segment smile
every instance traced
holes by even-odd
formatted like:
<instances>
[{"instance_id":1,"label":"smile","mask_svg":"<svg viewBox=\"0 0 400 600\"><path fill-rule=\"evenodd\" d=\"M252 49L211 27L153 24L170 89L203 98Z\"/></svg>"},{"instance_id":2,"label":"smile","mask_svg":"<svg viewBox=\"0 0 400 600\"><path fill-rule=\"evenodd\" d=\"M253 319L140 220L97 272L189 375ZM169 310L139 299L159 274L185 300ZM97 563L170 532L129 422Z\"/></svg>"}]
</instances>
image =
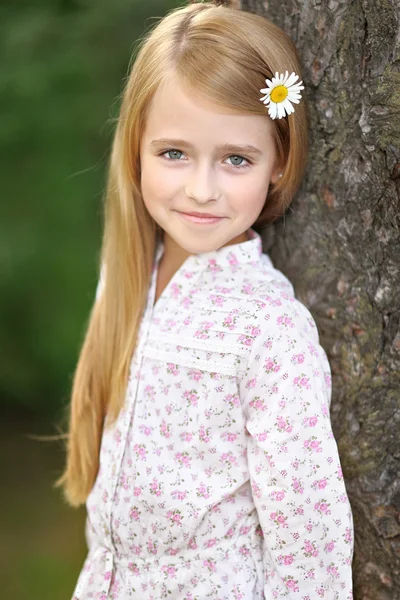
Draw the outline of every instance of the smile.
<instances>
[{"instance_id":1,"label":"smile","mask_svg":"<svg viewBox=\"0 0 400 600\"><path fill-rule=\"evenodd\" d=\"M206 217L194 215L177 211L176 212L185 220L194 223L206 225L204 224L214 224L219 222L223 220L225 217Z\"/></svg>"}]
</instances>

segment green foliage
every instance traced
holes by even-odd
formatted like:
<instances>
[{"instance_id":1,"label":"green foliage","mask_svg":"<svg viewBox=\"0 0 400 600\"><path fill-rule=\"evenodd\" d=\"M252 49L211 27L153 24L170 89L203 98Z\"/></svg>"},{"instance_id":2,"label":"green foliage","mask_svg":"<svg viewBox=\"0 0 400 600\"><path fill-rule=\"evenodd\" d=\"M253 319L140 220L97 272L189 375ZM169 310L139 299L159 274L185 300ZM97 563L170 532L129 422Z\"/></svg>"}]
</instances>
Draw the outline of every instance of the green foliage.
<instances>
[{"instance_id":1,"label":"green foliage","mask_svg":"<svg viewBox=\"0 0 400 600\"><path fill-rule=\"evenodd\" d=\"M70 599L87 551L84 533L85 512L83 508L72 510L63 501L60 491L53 488L53 484L64 465L64 456L60 442L39 441L30 437L51 430L51 423L46 422L41 415L37 420L19 415L18 418L3 418L0 423L0 448L2 480L4 493L0 494L0 559L2 567L2 597L6 600L53 600Z\"/></svg>"},{"instance_id":2,"label":"green foliage","mask_svg":"<svg viewBox=\"0 0 400 600\"><path fill-rule=\"evenodd\" d=\"M107 1L43 0L34 3L8 0L0 8L0 171L2 194L2 213L0 221L0 260L2 289L0 298L2 354L1 359L1 395L3 403L53 413L68 400L71 381L95 289L102 220L102 205L108 154L118 107L118 99L136 41L177 2L157 0L145 2L122 0Z\"/></svg>"}]
</instances>

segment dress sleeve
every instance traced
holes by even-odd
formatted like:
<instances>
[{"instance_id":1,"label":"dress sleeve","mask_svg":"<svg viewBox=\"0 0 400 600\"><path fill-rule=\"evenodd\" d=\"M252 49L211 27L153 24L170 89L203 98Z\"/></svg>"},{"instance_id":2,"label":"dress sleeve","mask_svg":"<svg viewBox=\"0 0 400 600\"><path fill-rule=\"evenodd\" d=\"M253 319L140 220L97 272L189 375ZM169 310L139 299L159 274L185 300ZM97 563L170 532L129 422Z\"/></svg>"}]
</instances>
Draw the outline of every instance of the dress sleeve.
<instances>
[{"instance_id":1,"label":"dress sleeve","mask_svg":"<svg viewBox=\"0 0 400 600\"><path fill-rule=\"evenodd\" d=\"M240 382L240 391L248 435L247 453L251 487L263 535L264 593L267 599L313 600L320 598L327 600L351 600L352 596L353 517L343 478L337 446L332 430L329 411L331 396L331 370L326 354L320 344L317 327L309 310L293 296L283 293L279 298L267 294L261 303L260 320L256 330L246 371Z\"/></svg>"}]
</instances>

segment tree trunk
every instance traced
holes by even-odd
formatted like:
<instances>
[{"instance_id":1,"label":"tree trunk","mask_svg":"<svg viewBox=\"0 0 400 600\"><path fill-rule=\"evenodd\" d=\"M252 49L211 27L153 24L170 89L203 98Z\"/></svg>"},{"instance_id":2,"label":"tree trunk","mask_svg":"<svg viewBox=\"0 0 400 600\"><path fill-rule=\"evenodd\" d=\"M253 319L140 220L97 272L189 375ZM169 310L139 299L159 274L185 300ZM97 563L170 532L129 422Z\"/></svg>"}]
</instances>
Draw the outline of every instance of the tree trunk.
<instances>
[{"instance_id":1,"label":"tree trunk","mask_svg":"<svg viewBox=\"0 0 400 600\"><path fill-rule=\"evenodd\" d=\"M265 247L276 265L293 283L298 298L309 308L318 325L321 343L329 357L333 378L331 416L355 521L356 541L354 563L354 587L356 600L400 600L400 426L400 234L399 188L400 184L400 103L399 2L395 0L243 0L240 8L268 17L287 32L298 48L303 67L304 92L310 104L311 121L309 162L305 180L285 218L266 228Z\"/></svg>"}]
</instances>

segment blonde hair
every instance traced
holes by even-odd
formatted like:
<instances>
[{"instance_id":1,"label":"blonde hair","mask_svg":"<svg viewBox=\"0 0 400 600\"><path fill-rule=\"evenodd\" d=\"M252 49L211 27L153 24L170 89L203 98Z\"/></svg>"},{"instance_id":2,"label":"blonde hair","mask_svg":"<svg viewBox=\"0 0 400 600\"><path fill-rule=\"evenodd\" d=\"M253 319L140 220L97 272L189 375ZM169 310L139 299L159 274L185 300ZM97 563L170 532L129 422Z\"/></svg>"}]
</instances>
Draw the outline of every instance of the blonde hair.
<instances>
[{"instance_id":1,"label":"blonde hair","mask_svg":"<svg viewBox=\"0 0 400 600\"><path fill-rule=\"evenodd\" d=\"M124 401L132 356L136 346L140 322L145 308L158 232L158 227L145 208L140 192L140 142L152 97L168 73L176 74L182 84L218 105L244 113L267 116L267 109L260 99L260 90L276 72L293 71L302 78L295 46L284 32L264 17L207 2L193 4L170 11L141 41L138 53L125 86L110 159L105 208L104 231L99 264L107 266L104 286L92 309L73 381L71 400L68 410L67 459L65 471L54 485L63 487L66 500L72 507L84 503L94 484L99 466L99 454L103 427L112 425L118 416ZM284 214L300 184L306 163L308 123L306 103L304 97L291 116L273 121L277 151L283 166L283 175L276 185L270 187L265 205L254 227L262 227Z\"/></svg>"}]
</instances>

